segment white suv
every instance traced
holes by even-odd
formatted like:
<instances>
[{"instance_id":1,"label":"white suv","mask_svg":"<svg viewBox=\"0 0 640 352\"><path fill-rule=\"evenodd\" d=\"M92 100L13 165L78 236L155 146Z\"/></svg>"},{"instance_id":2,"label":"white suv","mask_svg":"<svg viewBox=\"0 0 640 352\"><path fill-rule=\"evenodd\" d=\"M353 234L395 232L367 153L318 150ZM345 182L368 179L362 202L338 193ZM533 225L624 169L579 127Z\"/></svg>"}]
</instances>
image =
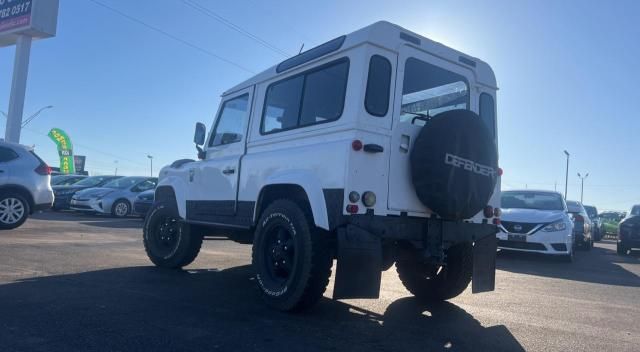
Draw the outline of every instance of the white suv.
<instances>
[{"instance_id":1,"label":"white suv","mask_svg":"<svg viewBox=\"0 0 640 352\"><path fill-rule=\"evenodd\" d=\"M330 277L333 259L338 259L333 298L378 298L382 270L395 266L406 288L421 299L447 300L463 292L473 277L473 292L494 290L500 171L497 164L495 96L497 88L493 72L486 63L387 22L379 22L348 35L342 36L284 61L225 92L210 134L206 137L204 124L197 124L194 140L200 161L181 160L162 169L154 203L144 227L144 244L150 260L158 266L176 268L190 264L198 253L204 236L223 235L239 242L253 244L253 265L258 285L267 303L283 311L307 307L321 298Z\"/></svg>"},{"instance_id":2,"label":"white suv","mask_svg":"<svg viewBox=\"0 0 640 352\"><path fill-rule=\"evenodd\" d=\"M501 203L502 211L500 231L497 236L499 241L498 245L500 249L507 250L533 252L561 256L568 261L573 261L575 242L573 233L574 225L568 213L567 205L561 194L551 191L521 190L502 191L502 199Z\"/></svg>"},{"instance_id":3,"label":"white suv","mask_svg":"<svg viewBox=\"0 0 640 352\"><path fill-rule=\"evenodd\" d=\"M31 148L22 145L0 141L0 230L17 228L25 222L29 215L36 211L50 208L54 199L50 181L51 168L35 154Z\"/></svg>"}]
</instances>

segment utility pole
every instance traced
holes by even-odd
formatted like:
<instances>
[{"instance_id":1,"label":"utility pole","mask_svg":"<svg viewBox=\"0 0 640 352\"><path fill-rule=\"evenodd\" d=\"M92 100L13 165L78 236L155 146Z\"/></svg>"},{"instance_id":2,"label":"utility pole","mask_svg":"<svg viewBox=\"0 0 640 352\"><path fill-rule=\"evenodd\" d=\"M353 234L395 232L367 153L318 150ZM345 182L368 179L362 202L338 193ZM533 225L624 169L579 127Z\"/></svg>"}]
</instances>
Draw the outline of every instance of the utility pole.
<instances>
[{"instance_id":1,"label":"utility pole","mask_svg":"<svg viewBox=\"0 0 640 352\"><path fill-rule=\"evenodd\" d=\"M588 177L589 173L586 173L583 178L580 173L577 173L578 176L581 180L581 203L583 203L583 199L584 185L584 180Z\"/></svg>"},{"instance_id":2,"label":"utility pole","mask_svg":"<svg viewBox=\"0 0 640 352\"><path fill-rule=\"evenodd\" d=\"M564 193L565 200L567 199L568 185L568 177L569 159L570 155L568 151L564 150L564 152L566 156L566 168L565 187L565 195Z\"/></svg>"},{"instance_id":3,"label":"utility pole","mask_svg":"<svg viewBox=\"0 0 640 352\"><path fill-rule=\"evenodd\" d=\"M117 176L118 166L118 160L114 160L115 168L114 176Z\"/></svg>"},{"instance_id":4,"label":"utility pole","mask_svg":"<svg viewBox=\"0 0 640 352\"><path fill-rule=\"evenodd\" d=\"M153 156L149 154L147 154L148 159L149 157L150 163L150 176L153 177Z\"/></svg>"}]
</instances>

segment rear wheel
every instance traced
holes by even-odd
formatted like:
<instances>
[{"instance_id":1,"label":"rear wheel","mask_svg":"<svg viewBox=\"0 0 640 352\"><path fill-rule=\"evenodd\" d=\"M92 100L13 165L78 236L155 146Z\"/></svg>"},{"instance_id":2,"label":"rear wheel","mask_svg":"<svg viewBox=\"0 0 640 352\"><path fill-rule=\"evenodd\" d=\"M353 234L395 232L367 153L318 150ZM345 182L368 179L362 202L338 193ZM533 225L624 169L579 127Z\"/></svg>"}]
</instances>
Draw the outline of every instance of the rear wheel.
<instances>
[{"instance_id":1,"label":"rear wheel","mask_svg":"<svg viewBox=\"0 0 640 352\"><path fill-rule=\"evenodd\" d=\"M0 193L0 229L12 229L21 226L27 219L30 212L29 204L25 198L21 195L13 192Z\"/></svg>"},{"instance_id":2,"label":"rear wheel","mask_svg":"<svg viewBox=\"0 0 640 352\"><path fill-rule=\"evenodd\" d=\"M144 225L143 234L143 241L146 252L149 258L156 266L166 268L180 268L189 265L197 256L200 250L202 244L203 238L201 234L194 231L190 225L186 224L180 219L176 208L161 202L154 205L148 214Z\"/></svg>"},{"instance_id":3,"label":"rear wheel","mask_svg":"<svg viewBox=\"0 0 640 352\"><path fill-rule=\"evenodd\" d=\"M404 260L396 262L396 266L400 279L407 290L420 299L426 301L437 301L450 299L456 297L464 291L470 282L472 278L473 265L472 260L472 252L473 248L471 243L466 242L452 247L447 250L446 266L442 266L408 260Z\"/></svg>"},{"instance_id":4,"label":"rear wheel","mask_svg":"<svg viewBox=\"0 0 640 352\"><path fill-rule=\"evenodd\" d=\"M252 264L256 274L256 281L266 303L277 309L285 311L305 309L313 305L322 297L328 283L331 272L332 260L325 234L315 228L310 215L294 202L289 200L277 200L267 207L261 216L255 233L252 256Z\"/></svg>"}]
</instances>

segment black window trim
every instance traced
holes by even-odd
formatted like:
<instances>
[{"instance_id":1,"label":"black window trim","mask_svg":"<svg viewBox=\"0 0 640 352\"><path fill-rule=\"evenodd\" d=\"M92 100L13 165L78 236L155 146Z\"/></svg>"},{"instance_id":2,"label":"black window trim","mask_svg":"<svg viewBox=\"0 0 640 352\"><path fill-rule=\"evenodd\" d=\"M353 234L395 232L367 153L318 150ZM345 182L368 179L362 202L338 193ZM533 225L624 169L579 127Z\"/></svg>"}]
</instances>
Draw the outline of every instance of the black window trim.
<instances>
[{"instance_id":1,"label":"black window trim","mask_svg":"<svg viewBox=\"0 0 640 352\"><path fill-rule=\"evenodd\" d=\"M370 57L366 88L365 91L365 96L364 103L365 109L370 115L378 117L384 117L388 114L391 96L391 80L393 76L393 66L390 60L386 57L379 54L375 54ZM371 112L367 104L367 101L369 89L369 82L371 78L371 63L374 57L378 57L384 59L388 63L390 68L389 73L387 89L387 103L385 111L383 114L376 114Z\"/></svg>"},{"instance_id":2,"label":"black window trim","mask_svg":"<svg viewBox=\"0 0 640 352\"><path fill-rule=\"evenodd\" d=\"M207 148L211 148L229 145L241 142L246 138L245 134L241 140L225 144L220 144L212 145L215 138L216 131L222 114L223 113L227 103L236 99L241 98L247 96L247 109L246 113L248 113L251 106L249 103L249 92L241 94L228 99L223 102L217 117L215 121L214 127L211 132L209 137L209 141L207 144Z\"/></svg>"},{"instance_id":3,"label":"black window trim","mask_svg":"<svg viewBox=\"0 0 640 352\"><path fill-rule=\"evenodd\" d=\"M348 56L344 56L335 60L328 62L299 73L271 83L267 87L265 91L260 124L260 135L264 136L287 131L303 128L306 128L326 123L334 122L338 120L343 116L346 99L347 89L349 80L350 66L350 60ZM329 119L311 124L304 125L300 125L300 121L305 90L306 88L306 76L313 73L320 71L326 68L340 64L346 62L347 64L347 74L343 89L344 89L344 94L342 98L342 104L339 115L333 119ZM298 110L298 120L296 126L282 129L277 129L267 132L264 131L264 125L268 94L272 86L293 79L300 77L303 76L303 81Z\"/></svg>"},{"instance_id":4,"label":"black window trim","mask_svg":"<svg viewBox=\"0 0 640 352\"><path fill-rule=\"evenodd\" d=\"M462 74L448 69L437 65L433 63L419 58L415 56L408 56L404 63L404 72L402 84L401 97L401 105L402 103L402 96L404 96L404 80L406 76L406 64L410 59L414 59L427 64L438 68L446 71L455 75L460 76L463 80L461 81L465 84L467 91L466 98L466 102L467 108L464 110L468 110L472 111L471 104L471 88L468 79L465 74ZM451 82L454 83L456 82Z\"/></svg>"}]
</instances>

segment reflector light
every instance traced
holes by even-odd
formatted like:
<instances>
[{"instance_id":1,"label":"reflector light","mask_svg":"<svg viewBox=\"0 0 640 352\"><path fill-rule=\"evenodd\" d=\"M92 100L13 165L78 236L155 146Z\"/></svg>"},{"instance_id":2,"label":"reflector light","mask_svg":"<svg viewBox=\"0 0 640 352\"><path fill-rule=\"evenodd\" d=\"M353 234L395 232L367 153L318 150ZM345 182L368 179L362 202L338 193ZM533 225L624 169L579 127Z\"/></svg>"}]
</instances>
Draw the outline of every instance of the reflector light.
<instances>
[{"instance_id":1,"label":"reflector light","mask_svg":"<svg viewBox=\"0 0 640 352\"><path fill-rule=\"evenodd\" d=\"M358 205L352 204L348 204L346 208L346 211L351 214L354 214L358 212Z\"/></svg>"},{"instance_id":2,"label":"reflector light","mask_svg":"<svg viewBox=\"0 0 640 352\"><path fill-rule=\"evenodd\" d=\"M363 144L362 141L358 140L354 140L352 143L352 149L355 151L359 151L363 148Z\"/></svg>"},{"instance_id":3,"label":"reflector light","mask_svg":"<svg viewBox=\"0 0 640 352\"><path fill-rule=\"evenodd\" d=\"M503 174L503 170L502 168L498 168L497 172L498 176L502 176Z\"/></svg>"}]
</instances>

